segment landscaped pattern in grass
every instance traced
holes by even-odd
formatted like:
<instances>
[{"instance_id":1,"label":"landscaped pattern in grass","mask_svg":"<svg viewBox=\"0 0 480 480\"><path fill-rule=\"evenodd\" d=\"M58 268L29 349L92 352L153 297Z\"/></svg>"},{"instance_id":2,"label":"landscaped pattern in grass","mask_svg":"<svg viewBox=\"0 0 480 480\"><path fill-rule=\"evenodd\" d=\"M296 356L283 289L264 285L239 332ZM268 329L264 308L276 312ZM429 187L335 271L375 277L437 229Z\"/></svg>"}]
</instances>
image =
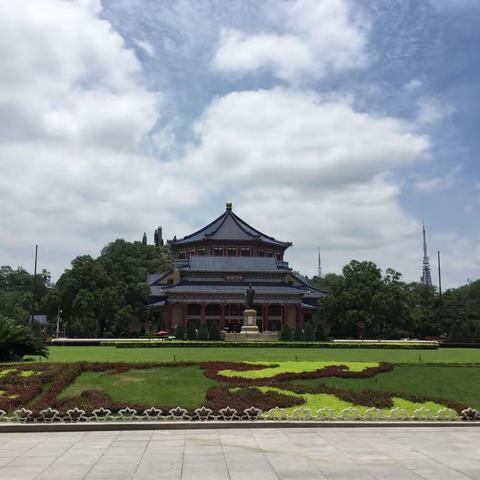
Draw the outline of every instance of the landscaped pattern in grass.
<instances>
[{"instance_id":1,"label":"landscaped pattern in grass","mask_svg":"<svg viewBox=\"0 0 480 480\"><path fill-rule=\"evenodd\" d=\"M330 366L338 366L338 362L287 361L278 363L270 362L245 362L254 365L262 364L267 367L260 370L247 370L243 371L227 370L222 370L218 372L221 376L228 377L236 377L254 379L259 379L272 378L285 373L301 373L314 372ZM378 362L351 362L343 364L346 370L353 372L361 372L368 368L373 368L379 366Z\"/></svg>"},{"instance_id":2,"label":"landscaped pattern in grass","mask_svg":"<svg viewBox=\"0 0 480 480\"><path fill-rule=\"evenodd\" d=\"M294 362L258 363L209 362L199 363L114 363L26 364L0 369L0 409L11 411L26 406L36 413L49 406L63 412L76 406L90 412L102 406L116 412L128 406L141 410L154 406L165 411L178 405L192 411L204 404L215 412L228 406L241 411L252 406L266 410L277 407L289 409L304 407L314 411L324 407L338 410L354 406L362 412L373 407L386 411L394 407L404 408L411 413L421 405L435 411L444 406L460 411L467 406L476 406L479 367L457 367L405 365L401 366L375 362ZM464 388L437 388L444 371L446 382L464 382ZM428 382L429 371L430 377L438 380Z\"/></svg>"},{"instance_id":3,"label":"landscaped pattern in grass","mask_svg":"<svg viewBox=\"0 0 480 480\"><path fill-rule=\"evenodd\" d=\"M289 383L296 385L307 385L311 386L324 385L329 387L345 389L352 391L371 390L404 393L422 397L450 399L480 410L480 366L460 366L408 365L396 365L392 371L383 373L371 378L319 378L304 380L293 380Z\"/></svg>"},{"instance_id":4,"label":"landscaped pattern in grass","mask_svg":"<svg viewBox=\"0 0 480 480\"><path fill-rule=\"evenodd\" d=\"M333 394L323 393L296 393L289 390L281 389L273 387L258 387L258 389L264 393L273 392L279 393L285 395L291 395L295 397L303 399L302 408L309 409L312 413L320 409L329 408L337 412L347 408L356 408L360 413L364 414L373 405L364 405L344 400ZM392 397L392 401L390 405L381 408L384 412L388 412L393 408L400 408L405 410L411 415L418 409L422 407L427 408L434 412L446 407L446 405L429 401L417 402L397 397ZM297 407L286 407L286 413L293 413Z\"/></svg>"}]
</instances>

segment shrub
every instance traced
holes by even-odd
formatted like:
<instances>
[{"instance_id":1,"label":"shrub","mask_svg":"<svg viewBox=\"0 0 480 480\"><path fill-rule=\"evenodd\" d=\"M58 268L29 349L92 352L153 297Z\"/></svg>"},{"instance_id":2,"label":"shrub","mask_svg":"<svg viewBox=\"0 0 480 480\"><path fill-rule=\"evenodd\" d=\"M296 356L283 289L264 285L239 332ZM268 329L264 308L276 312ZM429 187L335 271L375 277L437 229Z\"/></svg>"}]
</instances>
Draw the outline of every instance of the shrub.
<instances>
[{"instance_id":1,"label":"shrub","mask_svg":"<svg viewBox=\"0 0 480 480\"><path fill-rule=\"evenodd\" d=\"M473 338L473 342L476 343L480 344L480 321L476 326L474 330Z\"/></svg>"},{"instance_id":2,"label":"shrub","mask_svg":"<svg viewBox=\"0 0 480 480\"><path fill-rule=\"evenodd\" d=\"M472 342L473 336L472 330L471 329L468 323L464 323L461 328L463 340L464 342L468 343Z\"/></svg>"},{"instance_id":3,"label":"shrub","mask_svg":"<svg viewBox=\"0 0 480 480\"><path fill-rule=\"evenodd\" d=\"M315 334L315 340L318 341L325 341L327 340L326 336L324 332L323 324L320 322L319 322L316 327Z\"/></svg>"},{"instance_id":4,"label":"shrub","mask_svg":"<svg viewBox=\"0 0 480 480\"><path fill-rule=\"evenodd\" d=\"M48 357L48 349L39 335L34 333L30 327L8 317L0 316L0 361L10 361L18 359L26 355L39 355L44 357Z\"/></svg>"},{"instance_id":5,"label":"shrub","mask_svg":"<svg viewBox=\"0 0 480 480\"><path fill-rule=\"evenodd\" d=\"M215 321L211 323L209 329L209 339L212 340L220 340L220 330L218 325Z\"/></svg>"},{"instance_id":6,"label":"shrub","mask_svg":"<svg viewBox=\"0 0 480 480\"><path fill-rule=\"evenodd\" d=\"M187 340L197 340L197 334L195 326L193 322L188 322L186 336L187 336Z\"/></svg>"},{"instance_id":7,"label":"shrub","mask_svg":"<svg viewBox=\"0 0 480 480\"><path fill-rule=\"evenodd\" d=\"M459 343L463 343L464 339L461 325L457 322L456 322L451 326L450 331L448 337L448 341L450 342Z\"/></svg>"},{"instance_id":8,"label":"shrub","mask_svg":"<svg viewBox=\"0 0 480 480\"><path fill-rule=\"evenodd\" d=\"M184 340L185 338L185 334L183 326L180 324L176 326L175 333L175 338L179 340Z\"/></svg>"},{"instance_id":9,"label":"shrub","mask_svg":"<svg viewBox=\"0 0 480 480\"><path fill-rule=\"evenodd\" d=\"M304 339L304 335L303 330L302 330L300 325L298 324L297 324L294 331L293 336L293 340L296 341L303 341Z\"/></svg>"},{"instance_id":10,"label":"shrub","mask_svg":"<svg viewBox=\"0 0 480 480\"><path fill-rule=\"evenodd\" d=\"M285 323L282 327L280 334L279 340L284 341L290 341L292 338L292 333L290 327L286 324Z\"/></svg>"},{"instance_id":11,"label":"shrub","mask_svg":"<svg viewBox=\"0 0 480 480\"><path fill-rule=\"evenodd\" d=\"M304 340L307 341L314 341L314 332L313 328L311 324L307 322L305 325L304 330Z\"/></svg>"},{"instance_id":12,"label":"shrub","mask_svg":"<svg viewBox=\"0 0 480 480\"><path fill-rule=\"evenodd\" d=\"M201 324L198 330L198 340L203 341L205 341L209 339L209 333L208 328L206 324Z\"/></svg>"},{"instance_id":13,"label":"shrub","mask_svg":"<svg viewBox=\"0 0 480 480\"><path fill-rule=\"evenodd\" d=\"M378 349L411 350L435 350L439 348L438 343L412 343L408 342L402 343L357 342L295 342L289 341L263 342L237 341L233 342L217 341L179 341L175 342L163 341L142 341L104 342L96 341L87 344L90 345L114 346L118 348L203 348L207 347L211 348L215 347L224 348L318 348L341 349ZM80 343L70 342L78 346L86 345L84 343ZM62 342L54 342L53 345L62 345ZM63 343L63 345L72 346L69 344Z\"/></svg>"}]
</instances>

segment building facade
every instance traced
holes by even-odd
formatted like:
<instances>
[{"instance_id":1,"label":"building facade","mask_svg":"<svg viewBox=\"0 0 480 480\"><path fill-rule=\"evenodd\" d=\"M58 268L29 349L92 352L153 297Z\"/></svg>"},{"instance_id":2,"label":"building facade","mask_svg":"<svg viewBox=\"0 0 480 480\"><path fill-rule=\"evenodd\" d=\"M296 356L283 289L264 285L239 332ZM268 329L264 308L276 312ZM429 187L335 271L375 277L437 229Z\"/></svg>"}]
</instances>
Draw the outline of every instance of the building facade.
<instances>
[{"instance_id":1,"label":"building facade","mask_svg":"<svg viewBox=\"0 0 480 480\"><path fill-rule=\"evenodd\" d=\"M192 321L197 329L203 323L217 322L222 330L239 331L242 324L245 299L245 291L250 283L255 290L255 308L257 312L257 321L260 331L279 331L284 323L293 327L297 324L303 325L305 321L311 321L317 308L317 300L326 293L311 286L306 279L293 273L284 259L285 250L291 246L291 242L282 242L253 228L233 212L232 203L227 203L225 212L208 225L186 237L169 241L174 258L172 271L149 275L147 283L150 288L149 307L156 317L161 319L162 328L171 330L181 323L185 328Z\"/></svg>"}]
</instances>

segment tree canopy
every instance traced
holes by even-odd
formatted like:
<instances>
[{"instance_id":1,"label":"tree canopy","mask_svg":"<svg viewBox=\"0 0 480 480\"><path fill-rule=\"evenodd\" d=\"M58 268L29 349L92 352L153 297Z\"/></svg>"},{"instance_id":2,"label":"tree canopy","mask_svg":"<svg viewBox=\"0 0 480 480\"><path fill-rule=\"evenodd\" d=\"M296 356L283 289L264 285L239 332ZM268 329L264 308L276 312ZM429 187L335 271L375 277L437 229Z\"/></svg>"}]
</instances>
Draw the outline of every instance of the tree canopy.
<instances>
[{"instance_id":1,"label":"tree canopy","mask_svg":"<svg viewBox=\"0 0 480 480\"><path fill-rule=\"evenodd\" d=\"M392 269L387 269L384 274L373 262L353 260L343 268L341 275L329 274L322 278L314 277L311 281L313 285L326 291L328 295L320 299L319 318L325 323L331 326L331 335L340 338L389 338L443 336L447 337L453 326L455 338L473 337L480 326L480 280L455 289L450 289L440 298L435 288L426 286L420 283L405 283L400 273ZM462 334L458 333L458 325L462 325Z\"/></svg>"}]
</instances>

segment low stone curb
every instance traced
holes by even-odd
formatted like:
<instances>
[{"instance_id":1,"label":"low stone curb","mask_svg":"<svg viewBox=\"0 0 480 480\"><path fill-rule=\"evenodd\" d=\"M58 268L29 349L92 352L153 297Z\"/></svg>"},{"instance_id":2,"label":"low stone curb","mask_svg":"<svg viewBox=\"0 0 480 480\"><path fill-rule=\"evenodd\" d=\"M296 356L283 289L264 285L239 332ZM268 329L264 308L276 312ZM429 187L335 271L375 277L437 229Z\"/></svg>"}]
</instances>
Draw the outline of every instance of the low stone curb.
<instances>
[{"instance_id":1,"label":"low stone curb","mask_svg":"<svg viewBox=\"0 0 480 480\"><path fill-rule=\"evenodd\" d=\"M75 423L16 423L10 422L0 423L0 433L31 432L65 432L88 431L107 431L120 430L124 431L143 430L178 430L213 429L292 428L354 428L362 427L369 428L373 427L377 428L418 427L480 427L480 422L446 421L320 421L267 421L258 420L254 421L203 421L145 422L109 422L105 421L99 422Z\"/></svg>"}]
</instances>

